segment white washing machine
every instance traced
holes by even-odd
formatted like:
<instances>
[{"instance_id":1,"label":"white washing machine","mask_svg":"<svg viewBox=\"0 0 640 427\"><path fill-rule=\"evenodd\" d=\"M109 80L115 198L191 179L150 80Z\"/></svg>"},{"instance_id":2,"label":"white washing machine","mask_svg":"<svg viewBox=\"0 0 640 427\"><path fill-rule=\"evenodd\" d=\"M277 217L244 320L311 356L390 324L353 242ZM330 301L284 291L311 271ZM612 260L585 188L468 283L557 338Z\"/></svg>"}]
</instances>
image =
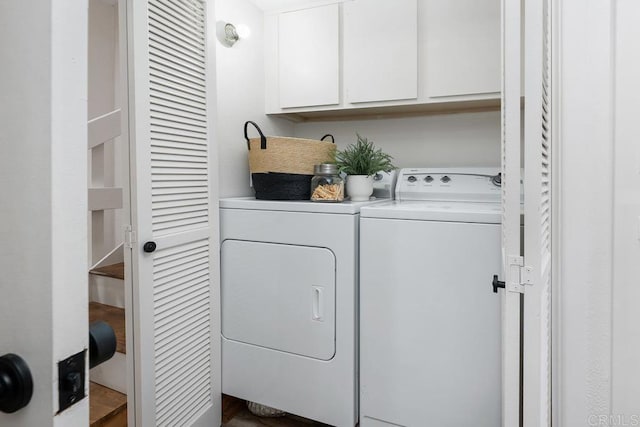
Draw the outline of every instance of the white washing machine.
<instances>
[{"instance_id":1,"label":"white washing machine","mask_svg":"<svg viewBox=\"0 0 640 427\"><path fill-rule=\"evenodd\" d=\"M396 188L396 201L363 208L361 212L360 283L360 426L369 426L452 426L496 427L501 425L501 321L500 298L491 291L491 278L501 270L501 194L499 168L466 168L434 169L401 169Z\"/></svg>"},{"instance_id":2,"label":"white washing machine","mask_svg":"<svg viewBox=\"0 0 640 427\"><path fill-rule=\"evenodd\" d=\"M222 392L335 426L353 427L358 422L357 316L359 213L361 207L380 202L344 203L321 203L305 201L268 201L249 198L221 199L221 302L222 324Z\"/></svg>"}]
</instances>

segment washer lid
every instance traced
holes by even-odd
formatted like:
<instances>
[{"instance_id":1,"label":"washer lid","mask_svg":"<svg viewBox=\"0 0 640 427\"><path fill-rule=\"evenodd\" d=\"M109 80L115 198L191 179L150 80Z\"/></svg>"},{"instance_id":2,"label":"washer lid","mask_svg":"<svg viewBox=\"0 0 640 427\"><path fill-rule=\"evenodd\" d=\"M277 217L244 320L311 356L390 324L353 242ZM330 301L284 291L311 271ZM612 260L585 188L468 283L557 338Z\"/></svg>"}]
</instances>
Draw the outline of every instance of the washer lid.
<instances>
[{"instance_id":1,"label":"washer lid","mask_svg":"<svg viewBox=\"0 0 640 427\"><path fill-rule=\"evenodd\" d=\"M284 201L258 200L253 197L241 197L237 198L231 198L221 199L219 203L221 208L236 209L261 210L278 211L320 213L343 214L349 214L353 215L359 213L362 207L377 203L388 201L388 199L381 199L362 202L354 202L346 201L337 203L302 201Z\"/></svg>"},{"instance_id":2,"label":"washer lid","mask_svg":"<svg viewBox=\"0 0 640 427\"><path fill-rule=\"evenodd\" d=\"M372 218L438 221L501 224L502 209L500 203L466 202L428 201L394 201L361 208L361 218Z\"/></svg>"}]
</instances>

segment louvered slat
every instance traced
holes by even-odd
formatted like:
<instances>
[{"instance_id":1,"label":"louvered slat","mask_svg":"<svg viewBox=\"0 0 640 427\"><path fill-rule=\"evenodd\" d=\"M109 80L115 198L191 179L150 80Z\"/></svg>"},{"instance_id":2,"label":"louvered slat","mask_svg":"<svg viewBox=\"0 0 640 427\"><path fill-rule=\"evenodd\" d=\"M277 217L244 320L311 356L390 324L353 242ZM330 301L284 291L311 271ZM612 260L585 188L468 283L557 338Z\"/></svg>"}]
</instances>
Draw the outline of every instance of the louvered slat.
<instances>
[{"instance_id":1,"label":"louvered slat","mask_svg":"<svg viewBox=\"0 0 640 427\"><path fill-rule=\"evenodd\" d=\"M177 49L172 46L169 46L151 39L150 46L152 52L158 57L163 58L169 62L176 64L197 74L200 69L204 67L204 63L194 60L191 55L187 55L180 53Z\"/></svg>"},{"instance_id":2,"label":"louvered slat","mask_svg":"<svg viewBox=\"0 0 640 427\"><path fill-rule=\"evenodd\" d=\"M188 158L195 157L200 158L207 153L197 147L192 147L184 145L177 149L175 146L155 145L151 148L152 155L165 156L178 156L178 158Z\"/></svg>"},{"instance_id":3,"label":"louvered slat","mask_svg":"<svg viewBox=\"0 0 640 427\"><path fill-rule=\"evenodd\" d=\"M192 333L179 336L172 345L167 347L160 357L156 357L156 366L160 367L165 365L169 366L173 369L178 366L186 360L188 356L198 349L205 348L204 344L200 340L202 335L197 331L190 331Z\"/></svg>"},{"instance_id":4,"label":"louvered slat","mask_svg":"<svg viewBox=\"0 0 640 427\"><path fill-rule=\"evenodd\" d=\"M190 95L201 102L204 100L200 99L202 88L198 87L197 79L192 80L176 78L171 74L163 71L151 72L150 81L157 88L170 87L180 90L184 94ZM152 111L165 112L169 112L173 114L182 111L186 113L191 113L185 109L167 109L161 104L153 104ZM200 118L197 115L191 117Z\"/></svg>"},{"instance_id":5,"label":"louvered slat","mask_svg":"<svg viewBox=\"0 0 640 427\"><path fill-rule=\"evenodd\" d=\"M163 362L157 362L156 367L156 377L159 381L164 380L169 377L176 370L172 369L175 367L171 363L173 359L168 359ZM188 363L201 357L201 355L209 355L209 351L205 348L201 348L191 352L188 358L184 360L187 364Z\"/></svg>"},{"instance_id":6,"label":"louvered slat","mask_svg":"<svg viewBox=\"0 0 640 427\"><path fill-rule=\"evenodd\" d=\"M160 16L162 16L169 21L186 31L191 31L195 40L199 40L199 34L204 30L203 21L203 16L193 10L184 13L180 13L180 9L175 7L179 4L173 1L156 0L154 4L150 4L150 9Z\"/></svg>"},{"instance_id":7,"label":"louvered slat","mask_svg":"<svg viewBox=\"0 0 640 427\"><path fill-rule=\"evenodd\" d=\"M170 406L173 396L171 392L173 388L182 388L188 386L189 382L185 383L180 382L189 374L193 376L191 382L200 379L198 371L202 371L208 367L202 365L199 370L196 365L204 360L210 362L210 354L207 353L206 348L199 345L198 340L206 336L206 327L203 326L198 329L190 343L184 341L181 345L185 347L184 357L180 357L184 364L176 364L167 359L168 363L161 369L156 370L157 387L164 392L156 395L156 402L158 406Z\"/></svg>"},{"instance_id":8,"label":"louvered slat","mask_svg":"<svg viewBox=\"0 0 640 427\"><path fill-rule=\"evenodd\" d=\"M179 49L186 54L197 55L201 55L203 50L201 45L195 44L189 41L176 37L173 33L166 31L158 31L157 26L150 26L150 36L155 38L159 41L161 40Z\"/></svg>"},{"instance_id":9,"label":"louvered slat","mask_svg":"<svg viewBox=\"0 0 640 427\"><path fill-rule=\"evenodd\" d=\"M193 271L185 272L185 276L175 281L168 281L164 283L165 287L161 282L156 288L156 293L154 296L154 303L160 304L167 298L171 298L192 286L195 281L196 287L208 280L206 269L196 268Z\"/></svg>"},{"instance_id":10,"label":"louvered slat","mask_svg":"<svg viewBox=\"0 0 640 427\"><path fill-rule=\"evenodd\" d=\"M157 372L158 383L159 385L170 384L178 384L182 381L187 381L197 379L193 376L189 378L188 373L190 372L189 367L198 368L204 367L203 365L210 363L210 355L205 351L204 351L190 355L189 359L185 360L187 364L186 369L178 367L178 369L167 369L164 373ZM165 398L171 397L168 395L164 396L158 396L158 401L161 405Z\"/></svg>"},{"instance_id":11,"label":"louvered slat","mask_svg":"<svg viewBox=\"0 0 640 427\"><path fill-rule=\"evenodd\" d=\"M197 191L198 189L193 188L189 188L184 192L181 191L177 193L175 192L155 192L155 200L159 203L173 201L184 200L186 201L199 198L206 197L207 195L205 192Z\"/></svg>"},{"instance_id":12,"label":"louvered slat","mask_svg":"<svg viewBox=\"0 0 640 427\"><path fill-rule=\"evenodd\" d=\"M157 289L160 291L163 284L167 283L174 287L175 287L179 284L181 280L187 280L190 269L195 268L196 270L203 267L205 265L204 260L208 257L208 253L206 252L203 254L199 253L189 254L183 258L177 259L170 264L165 268L158 268L154 274L154 278Z\"/></svg>"},{"instance_id":13,"label":"louvered slat","mask_svg":"<svg viewBox=\"0 0 640 427\"><path fill-rule=\"evenodd\" d=\"M177 19L170 13L164 10L159 1L149 0L149 13L150 23L158 23L158 31L163 31L179 35L180 38L190 42L197 46L204 46L204 40L198 35L202 32L189 23Z\"/></svg>"},{"instance_id":14,"label":"louvered slat","mask_svg":"<svg viewBox=\"0 0 640 427\"><path fill-rule=\"evenodd\" d=\"M194 142L200 140L204 143L206 143L206 134L198 129L189 129L187 125L177 126L173 123L159 120L151 126L151 134L152 138L157 137L165 138L180 137L186 138Z\"/></svg>"},{"instance_id":15,"label":"louvered slat","mask_svg":"<svg viewBox=\"0 0 640 427\"><path fill-rule=\"evenodd\" d=\"M150 71L150 77L153 84L153 78L158 79L162 79L188 87L197 90L203 87L204 83L202 76L188 72L172 63L158 58L156 62L151 64Z\"/></svg>"}]
</instances>

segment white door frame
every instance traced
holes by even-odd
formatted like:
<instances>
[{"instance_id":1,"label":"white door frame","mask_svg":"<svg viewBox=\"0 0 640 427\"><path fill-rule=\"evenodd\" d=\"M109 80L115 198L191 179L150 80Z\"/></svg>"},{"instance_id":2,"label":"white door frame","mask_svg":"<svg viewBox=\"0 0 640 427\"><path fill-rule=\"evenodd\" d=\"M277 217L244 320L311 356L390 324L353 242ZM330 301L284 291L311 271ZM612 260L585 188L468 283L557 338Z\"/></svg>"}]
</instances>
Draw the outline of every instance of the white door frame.
<instances>
[{"instance_id":1,"label":"white door frame","mask_svg":"<svg viewBox=\"0 0 640 427\"><path fill-rule=\"evenodd\" d=\"M0 354L16 353L24 358L32 369L34 392L30 405L13 414L0 414L0 425L13 427L50 426L78 426L88 424L89 414L88 398L82 399L58 415L58 361L88 349L87 220L87 86L88 5L86 0L37 0L33 1L7 0L0 3L0 56L4 60L0 71L0 129L0 184L3 190L0 211ZM85 390L88 394L88 361L85 373Z\"/></svg>"},{"instance_id":2,"label":"white door frame","mask_svg":"<svg viewBox=\"0 0 640 427\"><path fill-rule=\"evenodd\" d=\"M500 292L502 303L502 427L519 426L521 414L521 380L520 376L521 362L520 342L521 338L521 295L520 290L521 242L520 230L521 190L520 180L521 176L521 106L522 64L520 59L522 54L521 33L521 3L517 0L502 0L502 66L503 70L502 87L502 159L503 193L502 250L504 290Z\"/></svg>"},{"instance_id":3,"label":"white door frame","mask_svg":"<svg viewBox=\"0 0 640 427\"><path fill-rule=\"evenodd\" d=\"M640 381L638 331L640 313L638 309L639 289L637 285L640 240L638 236L638 218L640 214L640 153L638 139L639 83L637 77L640 64L637 53L640 44L637 23L640 12L638 2L633 0L599 1L586 0L577 2L557 2L556 43L557 118L555 127L560 143L556 156L558 197L557 230L555 280L553 421L556 426L636 424L640 413L639 387Z\"/></svg>"}]
</instances>

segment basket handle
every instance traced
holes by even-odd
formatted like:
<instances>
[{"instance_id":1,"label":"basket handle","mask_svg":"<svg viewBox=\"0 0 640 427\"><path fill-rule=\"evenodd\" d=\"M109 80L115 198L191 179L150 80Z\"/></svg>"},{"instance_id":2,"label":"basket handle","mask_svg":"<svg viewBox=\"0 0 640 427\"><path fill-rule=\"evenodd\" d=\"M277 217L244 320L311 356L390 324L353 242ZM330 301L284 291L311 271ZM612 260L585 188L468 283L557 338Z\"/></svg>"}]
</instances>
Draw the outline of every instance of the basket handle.
<instances>
[{"instance_id":1,"label":"basket handle","mask_svg":"<svg viewBox=\"0 0 640 427\"><path fill-rule=\"evenodd\" d=\"M251 121L247 121L244 126L244 136L247 142L248 149L250 150L250 140L248 136L248 125L251 124L255 127L259 134L260 134L261 142L260 148L264 150L265 149L267 148L267 139L259 127L255 122Z\"/></svg>"},{"instance_id":2,"label":"basket handle","mask_svg":"<svg viewBox=\"0 0 640 427\"><path fill-rule=\"evenodd\" d=\"M335 140L334 136L330 134L327 134L325 135L319 140L323 141L325 138L330 137L331 137L331 142L335 144Z\"/></svg>"}]
</instances>

